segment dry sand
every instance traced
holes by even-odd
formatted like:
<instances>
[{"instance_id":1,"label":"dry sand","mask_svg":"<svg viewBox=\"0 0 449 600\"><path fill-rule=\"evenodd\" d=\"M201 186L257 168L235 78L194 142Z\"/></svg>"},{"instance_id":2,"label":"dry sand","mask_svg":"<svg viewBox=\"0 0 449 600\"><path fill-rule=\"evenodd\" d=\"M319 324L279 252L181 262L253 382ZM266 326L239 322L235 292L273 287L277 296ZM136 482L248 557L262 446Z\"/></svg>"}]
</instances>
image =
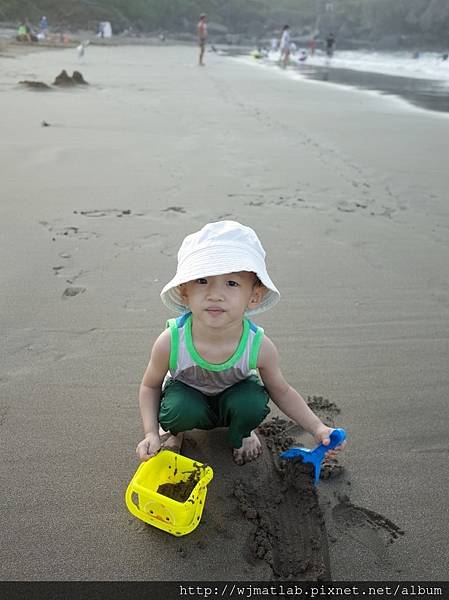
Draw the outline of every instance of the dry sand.
<instances>
[{"instance_id":1,"label":"dry sand","mask_svg":"<svg viewBox=\"0 0 449 600\"><path fill-rule=\"evenodd\" d=\"M152 342L170 315L161 304L158 291L174 271L177 248L183 236L211 220L235 218L256 228L268 252L270 273L284 295L280 304L258 320L279 347L285 376L303 395L327 397L331 402L314 401L322 417L347 429L350 444L340 461L345 470L340 477L321 482L313 502L321 537L313 551L323 558L324 575L339 579L447 579L448 500L448 435L449 209L447 204L449 119L370 93L293 80L279 70L253 69L232 59L208 54L206 69L196 68L196 50L189 47L88 47L83 65L77 62L75 49L0 56L1 144L1 331L5 333L0 372L0 440L2 488L0 578L20 580L266 580L275 577L273 555L290 562L296 541L282 531L302 531L303 513L295 511L291 490L287 513L281 505L278 528L256 560L253 552L276 513L257 485L273 485L274 469L269 449L261 460L242 468L234 466L222 432L191 434L186 447L190 456L211 463L215 473L200 526L191 535L177 539L137 521L124 507L124 490L137 465L134 450L142 434L136 394ZM61 70L80 70L90 86L36 92L17 85L18 80L40 80L50 84ZM292 566L296 579L314 577L318 571L298 563ZM309 444L311 439L296 431L298 441Z\"/></svg>"}]
</instances>

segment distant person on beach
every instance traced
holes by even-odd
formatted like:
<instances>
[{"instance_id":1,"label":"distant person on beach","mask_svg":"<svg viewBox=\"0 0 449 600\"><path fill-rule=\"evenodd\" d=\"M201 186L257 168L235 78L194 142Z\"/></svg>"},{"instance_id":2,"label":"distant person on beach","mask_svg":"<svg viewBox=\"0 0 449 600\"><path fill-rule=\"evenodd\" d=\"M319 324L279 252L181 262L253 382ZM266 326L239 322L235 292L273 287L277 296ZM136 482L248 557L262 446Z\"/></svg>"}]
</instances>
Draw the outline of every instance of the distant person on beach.
<instances>
[{"instance_id":1,"label":"distant person on beach","mask_svg":"<svg viewBox=\"0 0 449 600\"><path fill-rule=\"evenodd\" d=\"M316 48L316 37L314 36L312 37L311 37L308 43L309 54L312 56L314 56Z\"/></svg>"},{"instance_id":2,"label":"distant person on beach","mask_svg":"<svg viewBox=\"0 0 449 600\"><path fill-rule=\"evenodd\" d=\"M17 41L26 42L38 42L38 38L33 30L31 25L27 19L20 23L16 37Z\"/></svg>"},{"instance_id":3,"label":"distant person on beach","mask_svg":"<svg viewBox=\"0 0 449 600\"><path fill-rule=\"evenodd\" d=\"M329 58L330 58L334 55L336 41L333 33L331 33L327 36L326 41L326 53Z\"/></svg>"},{"instance_id":4,"label":"distant person on beach","mask_svg":"<svg viewBox=\"0 0 449 600\"><path fill-rule=\"evenodd\" d=\"M284 25L283 30L280 42L280 63L283 68L286 68L288 64L290 55L290 43L291 45L290 36L289 25Z\"/></svg>"},{"instance_id":5,"label":"distant person on beach","mask_svg":"<svg viewBox=\"0 0 449 600\"><path fill-rule=\"evenodd\" d=\"M444 61L448 60L449 54L449 53L444 53L441 58L442 58L443 62Z\"/></svg>"},{"instance_id":6,"label":"distant person on beach","mask_svg":"<svg viewBox=\"0 0 449 600\"><path fill-rule=\"evenodd\" d=\"M85 50L87 46L88 46L90 42L87 40L80 43L77 48L78 60L81 62L83 59L85 54Z\"/></svg>"},{"instance_id":7,"label":"distant person on beach","mask_svg":"<svg viewBox=\"0 0 449 600\"><path fill-rule=\"evenodd\" d=\"M31 38L29 34L26 26L24 23L20 23L17 31L16 40L22 42L31 42Z\"/></svg>"},{"instance_id":8,"label":"distant person on beach","mask_svg":"<svg viewBox=\"0 0 449 600\"><path fill-rule=\"evenodd\" d=\"M200 16L199 21L197 25L197 33L199 48L199 66L205 66L204 59L205 48L208 36L206 22L206 14L202 13Z\"/></svg>"},{"instance_id":9,"label":"distant person on beach","mask_svg":"<svg viewBox=\"0 0 449 600\"><path fill-rule=\"evenodd\" d=\"M48 25L48 21L46 16L42 16L39 25L40 32L45 36L47 35L49 26Z\"/></svg>"},{"instance_id":10,"label":"distant person on beach","mask_svg":"<svg viewBox=\"0 0 449 600\"><path fill-rule=\"evenodd\" d=\"M270 412L268 404L270 398L286 415L312 435L316 441L328 445L332 430L315 415L298 392L285 381L278 364L279 356L275 345L249 317L267 310L278 302L280 295L266 269L265 252L254 230L234 221L220 221L205 225L201 230L187 236L179 249L177 273L161 291L161 300L172 311L181 315L167 321L167 327L156 340L139 390L139 401L145 436L135 449L139 459L145 461L164 448L180 452L184 432L194 429L209 430L220 427L228 428L227 438L236 464L240 465L258 458L262 451L262 445L254 430ZM329 451L327 456L335 456L335 451Z\"/></svg>"},{"instance_id":11,"label":"distant person on beach","mask_svg":"<svg viewBox=\"0 0 449 600\"><path fill-rule=\"evenodd\" d=\"M84 44L82 43L77 46L77 50L78 60L80 61L83 59L85 52Z\"/></svg>"}]
</instances>

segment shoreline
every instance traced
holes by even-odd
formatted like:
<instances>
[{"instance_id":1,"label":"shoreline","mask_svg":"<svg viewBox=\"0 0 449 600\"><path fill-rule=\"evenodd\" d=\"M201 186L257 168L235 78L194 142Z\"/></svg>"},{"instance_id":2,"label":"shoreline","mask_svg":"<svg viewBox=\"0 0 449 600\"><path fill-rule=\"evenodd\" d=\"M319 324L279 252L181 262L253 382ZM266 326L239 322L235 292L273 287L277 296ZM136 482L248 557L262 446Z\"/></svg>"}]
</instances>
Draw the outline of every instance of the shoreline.
<instances>
[{"instance_id":1,"label":"shoreline","mask_svg":"<svg viewBox=\"0 0 449 600\"><path fill-rule=\"evenodd\" d=\"M385 74L337 68L315 67L305 65L301 71L307 79L326 82L330 84L347 85L357 89L375 91L385 95L399 97L411 105L422 109L445 114L449 113L449 88L445 82L420 78L413 78L405 76L396 76Z\"/></svg>"},{"instance_id":2,"label":"shoreline","mask_svg":"<svg viewBox=\"0 0 449 600\"><path fill-rule=\"evenodd\" d=\"M419 109L445 115L449 113L449 90L448 81L421 77L412 77L408 75L396 75L367 70L344 68L330 64L326 66L305 63L291 64L286 69L279 72L292 77L297 77L298 81L304 80L318 82L327 85L367 92L374 92L382 96L399 99L409 106ZM279 66L272 61L251 58L249 54L233 51L229 51L229 56L243 61L249 66L255 67L259 65L271 69L279 70Z\"/></svg>"},{"instance_id":3,"label":"shoreline","mask_svg":"<svg viewBox=\"0 0 449 600\"><path fill-rule=\"evenodd\" d=\"M312 65L306 63L290 65L284 73L296 74L299 78L345 88L371 92L391 98L397 98L402 101L408 106L445 115L449 113L449 88L444 81L398 75L355 69L336 67L332 65L326 66ZM21 55L48 50L65 49L74 49L86 36L80 34L78 39L72 39L65 43L57 41L53 42L24 43L10 40L6 43L0 42L0 56L12 58L17 55ZM178 47L195 48L197 44L184 41L169 40L163 42L156 38L113 38L109 40L94 39L88 44L92 47L114 48L119 47L146 47L163 48ZM250 59L250 47L240 46L236 47L217 47L217 51L226 57ZM278 69L276 64L263 61L264 65L270 68Z\"/></svg>"}]
</instances>

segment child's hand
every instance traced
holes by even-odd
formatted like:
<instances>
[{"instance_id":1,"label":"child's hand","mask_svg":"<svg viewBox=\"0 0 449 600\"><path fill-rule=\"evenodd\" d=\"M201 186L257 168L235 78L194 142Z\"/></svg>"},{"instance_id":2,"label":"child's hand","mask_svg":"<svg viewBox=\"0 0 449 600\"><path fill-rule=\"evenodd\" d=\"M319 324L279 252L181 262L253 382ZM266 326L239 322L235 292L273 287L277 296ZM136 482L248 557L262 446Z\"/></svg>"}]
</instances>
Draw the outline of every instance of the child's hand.
<instances>
[{"instance_id":1,"label":"child's hand","mask_svg":"<svg viewBox=\"0 0 449 600\"><path fill-rule=\"evenodd\" d=\"M142 462L147 460L159 452L161 445L160 437L158 433L150 433L138 444L136 449L136 453L138 457Z\"/></svg>"},{"instance_id":2,"label":"child's hand","mask_svg":"<svg viewBox=\"0 0 449 600\"><path fill-rule=\"evenodd\" d=\"M316 442L321 443L326 447L330 442L330 435L334 429L321 424L317 429L314 434L314 438ZM344 449L346 445L346 441L343 441L340 445L331 450L327 451L325 455L326 458L335 458L340 451Z\"/></svg>"}]
</instances>

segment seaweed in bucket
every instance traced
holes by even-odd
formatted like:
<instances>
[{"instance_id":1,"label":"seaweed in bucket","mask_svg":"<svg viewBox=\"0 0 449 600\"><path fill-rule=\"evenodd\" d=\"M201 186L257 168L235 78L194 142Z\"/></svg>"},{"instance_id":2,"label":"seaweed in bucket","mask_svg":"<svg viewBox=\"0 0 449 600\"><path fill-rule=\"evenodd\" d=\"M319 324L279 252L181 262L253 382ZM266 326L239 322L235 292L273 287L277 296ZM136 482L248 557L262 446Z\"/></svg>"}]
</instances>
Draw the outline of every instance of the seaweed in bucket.
<instances>
[{"instance_id":1,"label":"seaweed in bucket","mask_svg":"<svg viewBox=\"0 0 449 600\"><path fill-rule=\"evenodd\" d=\"M198 463L194 463L194 469L190 471L184 471L183 474L190 473L187 480L174 483L166 482L158 486L157 493L158 493L182 503L186 502L189 498L196 485L203 475L204 473L205 465L199 465ZM175 457L175 467L174 474L176 477L177 471L177 460Z\"/></svg>"}]
</instances>

